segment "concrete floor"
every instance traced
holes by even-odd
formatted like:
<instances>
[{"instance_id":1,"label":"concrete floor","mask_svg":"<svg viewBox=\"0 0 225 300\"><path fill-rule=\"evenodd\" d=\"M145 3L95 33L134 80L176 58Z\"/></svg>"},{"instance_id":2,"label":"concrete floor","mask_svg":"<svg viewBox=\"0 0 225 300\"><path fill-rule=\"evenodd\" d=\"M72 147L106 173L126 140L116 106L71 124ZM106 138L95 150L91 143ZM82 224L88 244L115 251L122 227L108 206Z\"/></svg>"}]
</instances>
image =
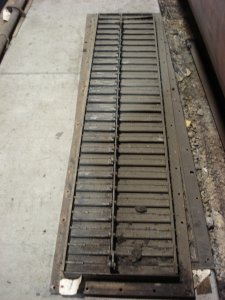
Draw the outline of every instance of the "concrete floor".
<instances>
[{"instance_id":1,"label":"concrete floor","mask_svg":"<svg viewBox=\"0 0 225 300\"><path fill-rule=\"evenodd\" d=\"M25 20L17 35L13 40L0 66L0 180L1 184L0 197L0 226L1 230L0 243L0 300L31 299L53 299L62 297L49 295L49 286L64 185L73 129L79 72L81 60L86 14L101 12L159 12L157 0L116 0L112 1L102 0L34 0Z\"/></svg>"}]
</instances>

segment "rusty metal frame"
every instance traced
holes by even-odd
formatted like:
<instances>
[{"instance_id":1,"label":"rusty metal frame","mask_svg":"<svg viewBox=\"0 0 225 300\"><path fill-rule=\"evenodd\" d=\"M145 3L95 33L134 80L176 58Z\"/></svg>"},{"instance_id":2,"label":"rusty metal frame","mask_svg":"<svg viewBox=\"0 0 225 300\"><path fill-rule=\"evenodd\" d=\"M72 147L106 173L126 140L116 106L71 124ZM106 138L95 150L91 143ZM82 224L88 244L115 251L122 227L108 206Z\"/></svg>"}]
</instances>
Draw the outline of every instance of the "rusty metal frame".
<instances>
[{"instance_id":1,"label":"rusty metal frame","mask_svg":"<svg viewBox=\"0 0 225 300\"><path fill-rule=\"evenodd\" d=\"M192 271L190 255L185 209L183 184L182 179L180 160L177 136L174 114L172 100L172 95L170 83L170 75L168 67L164 33L162 20L160 14L155 14L154 17L156 24L156 30L158 45L160 64L161 78L163 82L162 89L164 108L166 111L165 118L168 142L169 149L168 154L170 165L170 169L172 189L174 204L175 223L177 236L178 254L178 259L179 273L180 277L177 282L164 282L156 283L147 281L143 282L129 282L123 281L119 282L105 281L85 281L84 294L86 296L123 297L135 297L150 298L148 297L161 298L165 297L168 299L194 299L194 290L192 280Z\"/></svg>"},{"instance_id":2,"label":"rusty metal frame","mask_svg":"<svg viewBox=\"0 0 225 300\"><path fill-rule=\"evenodd\" d=\"M75 123L73 137L70 154L68 166L63 199L56 244L51 281L50 289L51 293L58 293L59 283L60 279L64 278L64 273L63 275L67 246L68 236L70 224L71 212L73 201L77 172L80 148L86 105L92 61L98 15L94 14L87 15L85 35L82 61L80 74L80 78L76 108Z\"/></svg>"},{"instance_id":3,"label":"rusty metal frame","mask_svg":"<svg viewBox=\"0 0 225 300\"><path fill-rule=\"evenodd\" d=\"M175 76L168 45L165 34L164 37L166 44L166 51L168 68L170 76L169 76L173 107L176 126L177 137L179 141L178 145L181 163L181 168L185 195L187 214L190 215L190 226L193 233L193 243L196 253L196 257L192 261L192 267L199 269L214 269L214 265L209 237L205 220L205 216L201 199L201 195L199 189L192 153L186 128L185 126L184 117L181 101L180 99Z\"/></svg>"}]
</instances>

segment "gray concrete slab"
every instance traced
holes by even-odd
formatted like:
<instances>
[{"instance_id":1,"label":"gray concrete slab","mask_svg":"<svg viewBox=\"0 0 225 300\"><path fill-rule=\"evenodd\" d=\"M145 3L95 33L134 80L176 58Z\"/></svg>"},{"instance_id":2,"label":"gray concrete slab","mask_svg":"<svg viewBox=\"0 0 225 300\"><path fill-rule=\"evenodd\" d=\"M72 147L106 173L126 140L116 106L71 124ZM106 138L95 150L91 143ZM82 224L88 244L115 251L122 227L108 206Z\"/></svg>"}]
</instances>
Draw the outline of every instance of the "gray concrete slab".
<instances>
[{"instance_id":1,"label":"gray concrete slab","mask_svg":"<svg viewBox=\"0 0 225 300\"><path fill-rule=\"evenodd\" d=\"M113 1L101 0L35 0L18 34L14 39L0 66L0 177L1 186L0 193L0 226L1 230L0 241L0 300L29 299L51 299L62 298L57 296L50 296L49 289L50 278L65 178L72 136L78 83L86 16L87 13L108 12L159 12L157 0L117 0Z\"/></svg>"}]
</instances>

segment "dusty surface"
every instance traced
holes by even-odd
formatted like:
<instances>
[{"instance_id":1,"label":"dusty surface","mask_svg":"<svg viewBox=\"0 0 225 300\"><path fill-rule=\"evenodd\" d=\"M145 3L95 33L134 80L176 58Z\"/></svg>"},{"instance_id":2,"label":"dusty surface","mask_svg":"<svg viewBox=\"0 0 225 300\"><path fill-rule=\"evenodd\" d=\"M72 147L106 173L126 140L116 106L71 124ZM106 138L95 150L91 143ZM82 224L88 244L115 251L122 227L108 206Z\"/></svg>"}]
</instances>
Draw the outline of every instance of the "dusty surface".
<instances>
[{"instance_id":1,"label":"dusty surface","mask_svg":"<svg viewBox=\"0 0 225 300\"><path fill-rule=\"evenodd\" d=\"M189 14L183 13L174 6L169 8L164 6L161 0L164 17L166 32L175 71L184 112L186 120L186 124L192 150L205 213L209 233L211 242L220 296L220 299L225 299L225 200L225 164L225 154L209 107L191 55L186 45L186 41L193 37L194 33Z\"/></svg>"}]
</instances>

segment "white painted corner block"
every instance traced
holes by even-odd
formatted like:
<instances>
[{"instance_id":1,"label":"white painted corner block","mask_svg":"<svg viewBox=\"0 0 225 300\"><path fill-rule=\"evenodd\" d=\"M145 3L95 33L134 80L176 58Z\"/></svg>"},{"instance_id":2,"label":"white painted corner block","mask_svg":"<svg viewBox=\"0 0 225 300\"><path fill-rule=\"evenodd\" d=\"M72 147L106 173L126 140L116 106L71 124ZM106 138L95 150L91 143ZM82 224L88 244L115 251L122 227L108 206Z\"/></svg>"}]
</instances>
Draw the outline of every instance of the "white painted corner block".
<instances>
[{"instance_id":1,"label":"white painted corner block","mask_svg":"<svg viewBox=\"0 0 225 300\"><path fill-rule=\"evenodd\" d=\"M59 294L65 296L71 296L76 295L79 288L80 284L82 280L82 276L81 276L78 278L73 280L71 279L67 279L65 278L60 280L59 290Z\"/></svg>"},{"instance_id":2,"label":"white painted corner block","mask_svg":"<svg viewBox=\"0 0 225 300\"><path fill-rule=\"evenodd\" d=\"M213 270L207 269L203 270L199 269L197 270L193 270L193 275L195 292L196 300L219 300L218 292L217 287L215 274Z\"/></svg>"}]
</instances>

